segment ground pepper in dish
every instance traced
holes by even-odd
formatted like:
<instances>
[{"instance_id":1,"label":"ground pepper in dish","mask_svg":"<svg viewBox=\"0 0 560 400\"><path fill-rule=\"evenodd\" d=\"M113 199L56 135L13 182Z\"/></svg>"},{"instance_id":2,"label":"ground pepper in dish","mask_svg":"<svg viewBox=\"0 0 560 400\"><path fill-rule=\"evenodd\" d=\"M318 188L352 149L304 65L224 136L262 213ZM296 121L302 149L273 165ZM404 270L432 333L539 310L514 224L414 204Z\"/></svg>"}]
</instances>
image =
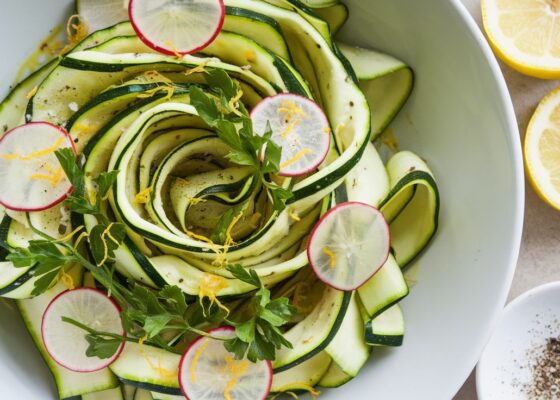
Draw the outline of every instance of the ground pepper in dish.
<instances>
[{"instance_id":1,"label":"ground pepper in dish","mask_svg":"<svg viewBox=\"0 0 560 400\"><path fill-rule=\"evenodd\" d=\"M548 339L546 345L543 349L541 354L537 355L536 359L532 365L533 378L531 383L526 387L529 399L538 399L547 400L560 399L560 337Z\"/></svg>"}]
</instances>

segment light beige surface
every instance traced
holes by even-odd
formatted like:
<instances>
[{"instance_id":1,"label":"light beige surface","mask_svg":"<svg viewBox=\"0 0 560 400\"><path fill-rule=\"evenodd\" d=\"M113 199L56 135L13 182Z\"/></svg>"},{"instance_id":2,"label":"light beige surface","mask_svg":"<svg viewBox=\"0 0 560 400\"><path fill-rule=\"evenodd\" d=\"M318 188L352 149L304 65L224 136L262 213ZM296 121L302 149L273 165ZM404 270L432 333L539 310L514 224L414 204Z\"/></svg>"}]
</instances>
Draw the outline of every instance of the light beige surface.
<instances>
[{"instance_id":1,"label":"light beige surface","mask_svg":"<svg viewBox=\"0 0 560 400\"><path fill-rule=\"evenodd\" d=\"M548 282L560 280L560 213L547 206L536 195L527 182L525 224L521 251L516 273L509 298L511 300L528 290L532 288ZM517 116L520 133L523 139L528 122L538 103L547 93L560 85L560 81L546 81L524 76L501 64L510 91ZM474 375L471 376L457 395L454 400L477 400ZM462 0L479 25L482 26L479 0Z\"/></svg>"}]
</instances>

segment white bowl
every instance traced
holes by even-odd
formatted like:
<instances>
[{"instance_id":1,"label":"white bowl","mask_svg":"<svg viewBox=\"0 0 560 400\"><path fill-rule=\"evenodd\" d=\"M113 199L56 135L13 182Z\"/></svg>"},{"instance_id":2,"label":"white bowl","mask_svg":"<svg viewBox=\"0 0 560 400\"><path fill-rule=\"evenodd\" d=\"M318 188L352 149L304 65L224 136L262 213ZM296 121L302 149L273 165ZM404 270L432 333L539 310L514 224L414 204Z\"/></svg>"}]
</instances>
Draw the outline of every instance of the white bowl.
<instances>
[{"instance_id":1,"label":"white bowl","mask_svg":"<svg viewBox=\"0 0 560 400\"><path fill-rule=\"evenodd\" d=\"M342 389L325 393L323 400L352 398L449 400L457 391L477 361L498 313L503 307L512 278L520 244L524 196L520 143L514 114L505 84L491 51L469 15L458 1L430 0L347 0L352 16L342 35L348 42L380 49L402 58L413 66L417 79L414 94L393 126L402 148L416 151L428 160L438 179L442 195L441 226L434 243L419 261L418 283L404 304L407 334L403 348L375 351L371 362L359 377ZM3 0L0 16L0 36L3 61L0 65L0 89L5 92L20 63L54 25L65 20L72 7L72 0ZM38 400L54 398L51 383L40 359L15 313L2 306L0 313L0 393L2 398L34 399Z\"/></svg>"},{"instance_id":2,"label":"white bowl","mask_svg":"<svg viewBox=\"0 0 560 400\"><path fill-rule=\"evenodd\" d=\"M560 309L560 282L554 282L536 288L520 296L507 306L490 340L486 346L477 367L477 392L480 400L497 400L501 399L516 400L523 400L527 398L525 387L532 382L532 372L530 366L534 364L540 354L537 349L544 348L549 338L558 338L559 333Z\"/></svg>"}]
</instances>

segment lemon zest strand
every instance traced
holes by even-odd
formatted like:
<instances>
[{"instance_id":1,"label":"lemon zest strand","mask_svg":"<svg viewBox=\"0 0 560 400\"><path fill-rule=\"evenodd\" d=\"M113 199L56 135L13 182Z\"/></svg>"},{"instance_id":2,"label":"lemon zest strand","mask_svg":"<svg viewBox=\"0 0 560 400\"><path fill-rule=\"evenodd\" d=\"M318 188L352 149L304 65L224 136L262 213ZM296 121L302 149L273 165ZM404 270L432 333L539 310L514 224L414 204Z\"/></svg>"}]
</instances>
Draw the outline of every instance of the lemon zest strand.
<instances>
[{"instance_id":1,"label":"lemon zest strand","mask_svg":"<svg viewBox=\"0 0 560 400\"><path fill-rule=\"evenodd\" d=\"M117 245L121 244L111 235L110 229L113 227L114 223L111 223L102 233L100 237L103 244L104 252L104 256L101 261L97 264L98 267L102 266L107 260L109 256L109 250L106 238L107 237L113 242Z\"/></svg>"},{"instance_id":2,"label":"lemon zest strand","mask_svg":"<svg viewBox=\"0 0 560 400\"><path fill-rule=\"evenodd\" d=\"M53 242L54 243L60 243L65 242L69 240L80 231L84 229L85 227L86 226L82 225L80 226L79 226L71 232L65 236Z\"/></svg>"},{"instance_id":3,"label":"lemon zest strand","mask_svg":"<svg viewBox=\"0 0 560 400\"><path fill-rule=\"evenodd\" d=\"M210 61L206 61L202 63L194 68L190 69L190 70L185 72L185 75L188 76L192 75L192 74L205 72L206 68Z\"/></svg>"},{"instance_id":4,"label":"lemon zest strand","mask_svg":"<svg viewBox=\"0 0 560 400\"><path fill-rule=\"evenodd\" d=\"M166 43L166 44L173 53L177 58L182 59L183 57L184 56L180 53L175 45L171 40L167 40Z\"/></svg>"},{"instance_id":5,"label":"lemon zest strand","mask_svg":"<svg viewBox=\"0 0 560 400\"><path fill-rule=\"evenodd\" d=\"M229 315L230 311L228 308L223 305L217 297L217 295L220 291L229 287L229 285L226 279L222 277L216 275L212 275L207 273L203 273L198 282L199 286L199 301L201 306L204 298L208 298L210 302L210 308L215 304Z\"/></svg>"},{"instance_id":6,"label":"lemon zest strand","mask_svg":"<svg viewBox=\"0 0 560 400\"><path fill-rule=\"evenodd\" d=\"M235 243L232 234L233 229L235 226L243 216L242 211L238 215L233 218L230 224L226 230L226 238L223 246L223 250L219 254L213 264L221 266L227 265L227 260L226 256L228 252L230 247Z\"/></svg>"},{"instance_id":7,"label":"lemon zest strand","mask_svg":"<svg viewBox=\"0 0 560 400\"><path fill-rule=\"evenodd\" d=\"M298 161L306 155L313 153L310 149L306 148L297 153L295 156L281 164L280 167L282 169Z\"/></svg>"},{"instance_id":8,"label":"lemon zest strand","mask_svg":"<svg viewBox=\"0 0 560 400\"><path fill-rule=\"evenodd\" d=\"M301 221L301 219L297 213L292 209L290 208L288 211L288 213L289 217L293 219L294 221L299 222Z\"/></svg>"},{"instance_id":9,"label":"lemon zest strand","mask_svg":"<svg viewBox=\"0 0 560 400\"><path fill-rule=\"evenodd\" d=\"M239 102L243 96L244 92L240 89L239 88L235 97L231 98L228 104L229 109L234 113L239 116L243 116L243 114L238 110L239 104Z\"/></svg>"},{"instance_id":10,"label":"lemon zest strand","mask_svg":"<svg viewBox=\"0 0 560 400\"><path fill-rule=\"evenodd\" d=\"M329 247L325 246L322 250L325 255L329 258L329 264L331 269L334 269L336 265L337 259L336 255Z\"/></svg>"},{"instance_id":11,"label":"lemon zest strand","mask_svg":"<svg viewBox=\"0 0 560 400\"><path fill-rule=\"evenodd\" d=\"M322 392L316 390L316 389L309 385L304 383L296 382L292 385L297 385L298 389L301 389L307 391L315 400L321 393ZM284 395L288 395L295 399L299 399L298 395L295 393L291 391L287 391L283 392L281 388L279 392L270 400L274 400L278 398L279 396Z\"/></svg>"},{"instance_id":12,"label":"lemon zest strand","mask_svg":"<svg viewBox=\"0 0 560 400\"><path fill-rule=\"evenodd\" d=\"M30 175L30 179L35 180L45 180L49 182L54 189L64 178L64 176L62 168L57 169L54 173L48 174L44 174L38 173Z\"/></svg>"},{"instance_id":13,"label":"lemon zest strand","mask_svg":"<svg viewBox=\"0 0 560 400\"><path fill-rule=\"evenodd\" d=\"M157 365L147 356L145 351L143 347L149 336L145 336L140 338L138 343L139 345L139 351L144 359L147 363L150 368L159 374L161 378L165 379L168 378L174 378L177 374L176 372L162 367L161 362L161 358L158 359Z\"/></svg>"},{"instance_id":14,"label":"lemon zest strand","mask_svg":"<svg viewBox=\"0 0 560 400\"><path fill-rule=\"evenodd\" d=\"M238 362L231 356L227 355L225 359L227 365L221 370L222 374L230 373L230 378L227 383L226 387L224 391L224 396L225 400L232 400L230 393L235 387L239 378L244 374L245 374L249 366L249 362L245 360Z\"/></svg>"},{"instance_id":15,"label":"lemon zest strand","mask_svg":"<svg viewBox=\"0 0 560 400\"><path fill-rule=\"evenodd\" d=\"M210 339L206 338L201 345L194 355L192 363L190 367L190 375L192 383L195 383L197 378L196 377L196 365L197 365L202 354L208 345L209 344L209 340Z\"/></svg>"},{"instance_id":16,"label":"lemon zest strand","mask_svg":"<svg viewBox=\"0 0 560 400\"><path fill-rule=\"evenodd\" d=\"M86 232L82 232L78 237L75 242L73 247L75 248L73 249L77 249L77 248L81 242L85 237L89 237L89 234Z\"/></svg>"},{"instance_id":17,"label":"lemon zest strand","mask_svg":"<svg viewBox=\"0 0 560 400\"><path fill-rule=\"evenodd\" d=\"M278 110L278 114L284 114L285 121L288 124L284 131L281 133L282 138L286 138L292 133L295 126L299 125L302 121L307 115L301 108L296 105L294 101L288 100L283 100Z\"/></svg>"},{"instance_id":18,"label":"lemon zest strand","mask_svg":"<svg viewBox=\"0 0 560 400\"><path fill-rule=\"evenodd\" d=\"M134 199L134 203L139 204L146 204L150 201L151 197L151 190L150 188L146 188L146 189L142 191L137 194L136 195Z\"/></svg>"},{"instance_id":19,"label":"lemon zest strand","mask_svg":"<svg viewBox=\"0 0 560 400\"><path fill-rule=\"evenodd\" d=\"M79 43L88 36L89 31L89 27L86 21L78 13L69 17L66 29L68 41L67 45L61 50L59 56L61 57L67 53ZM75 19L77 21L73 23Z\"/></svg>"},{"instance_id":20,"label":"lemon zest strand","mask_svg":"<svg viewBox=\"0 0 560 400\"><path fill-rule=\"evenodd\" d=\"M195 233L190 231L186 231L186 234L192 238L209 244L214 245L216 244L213 241L206 237L202 235L199 235Z\"/></svg>"},{"instance_id":21,"label":"lemon zest strand","mask_svg":"<svg viewBox=\"0 0 560 400\"><path fill-rule=\"evenodd\" d=\"M19 159L25 161L27 161L47 155L57 150L62 144L66 137L59 137L53 145L44 149L33 152L27 155L22 155L15 153L14 154L0 155L0 158L11 160L15 159Z\"/></svg>"},{"instance_id":22,"label":"lemon zest strand","mask_svg":"<svg viewBox=\"0 0 560 400\"><path fill-rule=\"evenodd\" d=\"M202 203L207 202L207 200L203 198L201 198L194 197L190 199L189 202L192 205L196 205Z\"/></svg>"},{"instance_id":23,"label":"lemon zest strand","mask_svg":"<svg viewBox=\"0 0 560 400\"><path fill-rule=\"evenodd\" d=\"M25 97L27 99L25 100L29 100L37 93L38 89L38 86L35 86L34 88L27 93Z\"/></svg>"},{"instance_id":24,"label":"lemon zest strand","mask_svg":"<svg viewBox=\"0 0 560 400\"><path fill-rule=\"evenodd\" d=\"M175 88L172 80L166 77L157 71L151 70L146 72L138 79L144 80L150 83L156 83L157 87L146 91L142 93L137 96L139 98L148 98L152 97L163 89L167 92L165 99L169 101L174 94Z\"/></svg>"}]
</instances>

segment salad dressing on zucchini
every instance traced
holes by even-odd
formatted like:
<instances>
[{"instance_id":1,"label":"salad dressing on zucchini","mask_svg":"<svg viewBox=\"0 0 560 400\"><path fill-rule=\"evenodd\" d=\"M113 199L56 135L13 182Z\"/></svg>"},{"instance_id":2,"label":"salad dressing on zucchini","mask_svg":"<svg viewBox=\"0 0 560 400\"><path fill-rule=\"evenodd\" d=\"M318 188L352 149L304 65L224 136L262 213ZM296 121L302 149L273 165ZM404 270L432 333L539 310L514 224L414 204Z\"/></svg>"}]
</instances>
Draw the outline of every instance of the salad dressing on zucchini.
<instances>
[{"instance_id":1,"label":"salad dressing on zucchini","mask_svg":"<svg viewBox=\"0 0 560 400\"><path fill-rule=\"evenodd\" d=\"M410 293L402 271L425 250L438 228L439 194L435 178L424 160L412 152L384 150L388 160L379 156L384 138L378 139L405 104L414 84L412 68L391 56L337 42L335 35L353 11L337 0L203 0L183 3L165 0L155 5L146 0L76 0L77 14L69 19L68 44L58 55L17 84L0 106L0 183L5 190L0 196L0 296L15 300L30 333L55 380L60 398L139 400L146 399L236 400L273 398L284 393L312 393L344 385L359 374L375 346L399 347L404 341L406 309L398 303Z\"/></svg>"}]
</instances>

